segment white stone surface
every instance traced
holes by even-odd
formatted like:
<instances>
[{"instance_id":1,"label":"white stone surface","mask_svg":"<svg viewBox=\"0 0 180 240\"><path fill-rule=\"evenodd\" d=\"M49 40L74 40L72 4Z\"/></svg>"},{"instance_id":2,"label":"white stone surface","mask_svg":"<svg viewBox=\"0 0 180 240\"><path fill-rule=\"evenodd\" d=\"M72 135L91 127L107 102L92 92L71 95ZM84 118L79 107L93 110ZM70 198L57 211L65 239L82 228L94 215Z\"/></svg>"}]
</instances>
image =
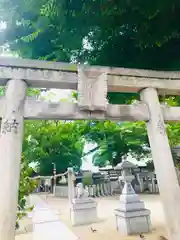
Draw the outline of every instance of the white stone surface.
<instances>
[{"instance_id":1,"label":"white stone surface","mask_svg":"<svg viewBox=\"0 0 180 240\"><path fill-rule=\"evenodd\" d=\"M64 119L68 120L87 119L91 119L95 116L97 120L98 117L92 111L91 115L87 112L80 111L77 103L62 102L56 103L46 101L38 100L32 97L27 97L25 102L24 117L26 119L39 119L37 120L46 119L60 119L60 120ZM99 119L108 119L113 121L117 120L128 121L147 121L149 118L149 114L147 105L141 102L135 105L117 105L107 104L107 110L104 114L99 116ZM169 107L161 106L162 113L165 121L180 121L180 107ZM4 113L5 98L0 96L0 116L3 117Z\"/></svg>"},{"instance_id":2,"label":"white stone surface","mask_svg":"<svg viewBox=\"0 0 180 240\"><path fill-rule=\"evenodd\" d=\"M122 174L121 179L124 183L124 187L121 195L120 196L120 201L119 208L115 210L116 224L116 230L126 235L130 235L134 234L145 233L151 231L150 212L149 210L145 209L145 207L144 202L140 200L139 196L135 193L133 188L131 184L131 182L134 177L131 172L131 170L134 166L127 161L123 161L119 166L122 171L121 172Z\"/></svg>"},{"instance_id":3,"label":"white stone surface","mask_svg":"<svg viewBox=\"0 0 180 240\"><path fill-rule=\"evenodd\" d=\"M63 197L68 198L68 186L57 186L57 184L54 188L54 196L57 197Z\"/></svg>"},{"instance_id":4,"label":"white stone surface","mask_svg":"<svg viewBox=\"0 0 180 240\"><path fill-rule=\"evenodd\" d=\"M145 207L144 202L140 201L138 202L130 202L127 204L121 203L120 201L120 209L126 211L124 212L129 211L136 211L134 210L144 209Z\"/></svg>"},{"instance_id":5,"label":"white stone surface","mask_svg":"<svg viewBox=\"0 0 180 240\"><path fill-rule=\"evenodd\" d=\"M4 114L2 118L1 130L0 139L0 158L1 162L0 167L0 178L1 182L0 201L0 240L14 240L15 236L15 227L16 215L18 199L18 192L20 171L20 167L22 146L23 131L24 123L23 115L24 105L24 101L26 94L26 85L24 81L18 80L10 80L7 85L5 96L6 101Z\"/></svg>"},{"instance_id":6,"label":"white stone surface","mask_svg":"<svg viewBox=\"0 0 180 240\"><path fill-rule=\"evenodd\" d=\"M93 110L100 111L106 111L108 102L107 97L107 76L106 72L102 71L101 73L100 69L99 69L95 71L91 71L90 69L85 67L85 65L83 65L78 67L78 103L79 107L81 110L90 111L95 111Z\"/></svg>"},{"instance_id":7,"label":"white stone surface","mask_svg":"<svg viewBox=\"0 0 180 240\"><path fill-rule=\"evenodd\" d=\"M33 219L33 227L34 225L33 232L33 240L42 240L40 239L47 240L68 240L75 240L79 239L66 227L66 225L59 221L57 216L56 216L48 209L41 209L43 210L35 211L35 215Z\"/></svg>"},{"instance_id":8,"label":"white stone surface","mask_svg":"<svg viewBox=\"0 0 180 240\"><path fill-rule=\"evenodd\" d=\"M157 90L152 88L148 88L141 91L141 96L142 100L146 103L149 109L151 118L147 123L147 128L149 140L150 143L155 170L157 176L158 184L162 201L166 220L166 225L168 232L170 240L179 240L180 236L180 210L179 206L180 200L180 190L176 173L172 156L166 132L165 124L163 118L162 112L159 101Z\"/></svg>"},{"instance_id":9,"label":"white stone surface","mask_svg":"<svg viewBox=\"0 0 180 240\"><path fill-rule=\"evenodd\" d=\"M73 64L59 63L36 60L24 59L10 58L6 58L2 57L4 58L0 58L0 84L5 85L6 81L12 78L20 79L24 79L29 86L40 88L48 88L71 89L76 90L77 88L78 77L77 74L77 66ZM89 71L94 73L98 72L107 74L108 92L138 92L142 89L146 88L151 87L157 88L161 93L175 94L179 94L180 86L179 76L179 72L166 72L157 71L133 69L120 68L98 67L88 67Z\"/></svg>"},{"instance_id":10,"label":"white stone surface","mask_svg":"<svg viewBox=\"0 0 180 240\"><path fill-rule=\"evenodd\" d=\"M73 180L75 180L73 170L72 168L68 168L68 196L69 204L71 207L72 200L74 197L75 193L74 184Z\"/></svg>"},{"instance_id":11,"label":"white stone surface","mask_svg":"<svg viewBox=\"0 0 180 240\"><path fill-rule=\"evenodd\" d=\"M148 110L145 104L141 103L137 104L136 106L130 105L116 105L108 104L107 107L107 112L98 116L97 117L97 113L92 112L91 115L89 112L81 111L79 108L77 103L63 102L55 103L46 101L38 100L35 99L31 97L31 98L28 97L25 104L25 118L32 119L58 119L62 120L63 119L69 120L88 119L93 119L93 117L101 119L119 120L120 119L128 121L145 121L149 119L149 117ZM3 99L0 99L0 103L2 102L3 105ZM0 113L4 111L0 110ZM167 115L168 119L169 115Z\"/></svg>"},{"instance_id":12,"label":"white stone surface","mask_svg":"<svg viewBox=\"0 0 180 240\"><path fill-rule=\"evenodd\" d=\"M76 240L79 238L75 236L75 234L71 232L65 224L60 221L58 217L49 207L44 201L37 196L32 196L32 202L34 202L36 206L33 213L33 240Z\"/></svg>"},{"instance_id":13,"label":"white stone surface","mask_svg":"<svg viewBox=\"0 0 180 240\"><path fill-rule=\"evenodd\" d=\"M98 220L97 213L97 204L93 199L89 198L83 199L85 198L78 198L72 200L71 211L71 221L73 226L78 225L80 225L92 223L96 222Z\"/></svg>"},{"instance_id":14,"label":"white stone surface","mask_svg":"<svg viewBox=\"0 0 180 240\"><path fill-rule=\"evenodd\" d=\"M118 231L126 235L138 234L142 233L146 233L151 231L150 213L148 210L144 210L135 212L123 212L117 209L116 211L115 209L116 221L116 225L117 231Z\"/></svg>"}]
</instances>

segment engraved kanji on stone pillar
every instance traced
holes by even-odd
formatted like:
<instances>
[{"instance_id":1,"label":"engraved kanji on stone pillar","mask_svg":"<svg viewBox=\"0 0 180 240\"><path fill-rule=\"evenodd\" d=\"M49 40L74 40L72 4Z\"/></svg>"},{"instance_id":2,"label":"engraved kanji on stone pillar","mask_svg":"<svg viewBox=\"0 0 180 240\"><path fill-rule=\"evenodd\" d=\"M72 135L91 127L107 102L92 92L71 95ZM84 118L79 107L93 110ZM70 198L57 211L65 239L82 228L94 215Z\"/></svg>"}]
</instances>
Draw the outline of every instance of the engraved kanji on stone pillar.
<instances>
[{"instance_id":1,"label":"engraved kanji on stone pillar","mask_svg":"<svg viewBox=\"0 0 180 240\"><path fill-rule=\"evenodd\" d=\"M101 71L101 69L93 68L95 69L85 67L81 65L78 69L78 104L81 110L90 111L106 111L108 102L107 99L107 73Z\"/></svg>"}]
</instances>

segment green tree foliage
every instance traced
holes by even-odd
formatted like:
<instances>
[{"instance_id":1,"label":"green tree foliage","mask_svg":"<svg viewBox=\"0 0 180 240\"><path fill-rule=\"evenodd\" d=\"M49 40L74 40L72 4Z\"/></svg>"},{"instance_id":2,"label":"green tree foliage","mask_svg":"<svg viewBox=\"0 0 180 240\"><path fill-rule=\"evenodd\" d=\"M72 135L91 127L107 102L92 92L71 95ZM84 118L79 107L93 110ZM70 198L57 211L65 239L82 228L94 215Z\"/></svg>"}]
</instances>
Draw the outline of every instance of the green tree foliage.
<instances>
[{"instance_id":1,"label":"green tree foliage","mask_svg":"<svg viewBox=\"0 0 180 240\"><path fill-rule=\"evenodd\" d=\"M75 167L80 168L82 161L82 157L84 146L84 141L82 133L81 126L78 122L68 121L27 121L25 127L25 132L26 138L24 142L24 153L29 162L36 162L39 167L39 173L42 175L52 175L53 171L53 166L52 162L56 164L57 173L61 173L66 171L68 167Z\"/></svg>"},{"instance_id":2,"label":"green tree foliage","mask_svg":"<svg viewBox=\"0 0 180 240\"><path fill-rule=\"evenodd\" d=\"M147 135L144 123L121 123L121 124L109 121L70 121L65 122L59 121L60 122L52 121L26 121L25 130L25 136L23 148L24 155L25 155L29 162L34 162L38 163L40 175L51 175L53 171L53 163L56 163L57 172L60 173L66 171L67 167L75 167L76 169L80 168L84 154L83 152L85 141L97 144L97 146L88 153L95 153L93 159L94 164L98 166L105 166L108 160L113 166L120 162L123 156L127 156L129 153L139 159L150 153L149 152Z\"/></svg>"},{"instance_id":3,"label":"green tree foliage","mask_svg":"<svg viewBox=\"0 0 180 240\"><path fill-rule=\"evenodd\" d=\"M95 153L93 157L93 161L95 165L100 166L105 166L108 162L113 165L115 165L121 162L122 158L130 154L135 157L140 159L149 153L149 148L147 136L144 123L121 123L119 124L114 122L108 121L92 121L87 123L90 127L86 129L85 136L86 140L97 144L97 147L94 148Z\"/></svg>"},{"instance_id":4,"label":"green tree foliage","mask_svg":"<svg viewBox=\"0 0 180 240\"><path fill-rule=\"evenodd\" d=\"M30 177L32 173L33 169L30 167L29 166L23 155L22 154L21 165L20 184L19 189L18 202L17 215L16 228L19 228L19 220L20 220L25 216L26 216L29 210L30 212L33 208L33 206L27 206L27 198L34 190L36 186L36 181L32 180Z\"/></svg>"},{"instance_id":5,"label":"green tree foliage","mask_svg":"<svg viewBox=\"0 0 180 240\"><path fill-rule=\"evenodd\" d=\"M159 0L153 3L149 0L145 2L142 0L133 2L131 1L116 1L96 0L92 1L74 0L69 1L67 0L41 0L37 1L33 0L7 0L1 2L0 9L1 15L1 19L7 23L7 27L5 34L1 34L1 42L10 44L11 49L19 53L23 56L33 58L42 58L54 60L64 60L69 61L73 56L80 61L84 61L88 60L89 63L114 66L163 69L172 69L179 68L179 13L180 3L176 0L163 2ZM84 49L83 43L83 39L86 44Z\"/></svg>"},{"instance_id":6,"label":"green tree foliage","mask_svg":"<svg viewBox=\"0 0 180 240\"><path fill-rule=\"evenodd\" d=\"M90 151L90 154L94 152L93 159L93 163L97 166L103 167L108 164L112 164L114 166L120 162L121 162L122 158L130 154L138 160L144 159L146 157L150 157L150 148L146 128L145 123L141 122L131 123L133 122L121 123L117 123L109 121L92 121L85 124L89 125L89 128L86 126L84 135L87 141L98 144L95 148ZM165 125L166 127L170 145L172 149L177 146L180 142L180 123L170 123ZM173 150L173 157L176 165L179 165L180 160L176 153ZM152 170L153 165L150 160L148 163L148 168Z\"/></svg>"}]
</instances>

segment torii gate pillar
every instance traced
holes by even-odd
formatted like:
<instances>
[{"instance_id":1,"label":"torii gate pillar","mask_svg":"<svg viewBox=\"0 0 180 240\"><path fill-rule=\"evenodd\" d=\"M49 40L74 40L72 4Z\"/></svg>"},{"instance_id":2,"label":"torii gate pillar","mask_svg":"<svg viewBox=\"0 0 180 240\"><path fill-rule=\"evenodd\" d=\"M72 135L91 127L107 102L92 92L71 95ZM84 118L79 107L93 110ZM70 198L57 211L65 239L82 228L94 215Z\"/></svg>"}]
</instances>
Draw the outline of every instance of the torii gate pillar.
<instances>
[{"instance_id":1,"label":"torii gate pillar","mask_svg":"<svg viewBox=\"0 0 180 240\"><path fill-rule=\"evenodd\" d=\"M24 120L23 116L24 106L24 100L26 96L26 83L21 80L9 80L7 84L5 96L5 104L4 115L2 118L1 128L0 143L0 178L1 182L0 197L0 239L5 240L15 240L15 226L17 209L18 199L18 194L20 174L20 167L22 147L23 135Z\"/></svg>"},{"instance_id":2,"label":"torii gate pillar","mask_svg":"<svg viewBox=\"0 0 180 240\"><path fill-rule=\"evenodd\" d=\"M171 152L166 132L165 125L160 105L157 90L153 88L147 88L141 91L141 97L142 101L146 103L149 109L150 119L147 123L147 128L152 154L156 174L157 174L158 185L160 190L160 194L163 204L167 227L168 234L169 236L169 240L180 240L180 206L179 208L180 200L180 189Z\"/></svg>"}]
</instances>

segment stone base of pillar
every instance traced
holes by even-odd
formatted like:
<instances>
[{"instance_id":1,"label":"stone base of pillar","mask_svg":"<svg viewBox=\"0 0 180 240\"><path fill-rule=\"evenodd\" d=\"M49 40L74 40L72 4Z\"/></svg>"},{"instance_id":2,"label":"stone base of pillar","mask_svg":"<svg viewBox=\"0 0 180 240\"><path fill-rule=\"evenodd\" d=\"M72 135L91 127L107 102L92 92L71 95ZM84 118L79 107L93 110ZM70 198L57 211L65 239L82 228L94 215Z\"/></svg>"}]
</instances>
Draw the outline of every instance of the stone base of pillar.
<instances>
[{"instance_id":1,"label":"stone base of pillar","mask_svg":"<svg viewBox=\"0 0 180 240\"><path fill-rule=\"evenodd\" d=\"M88 224L92 223L97 222L98 219L97 214L97 204L93 199L89 198L77 198L72 200L71 211L71 221L73 226Z\"/></svg>"},{"instance_id":2,"label":"stone base of pillar","mask_svg":"<svg viewBox=\"0 0 180 240\"><path fill-rule=\"evenodd\" d=\"M149 210L145 209L144 209L137 211L131 211L127 212L120 210L122 209L117 209L115 210L116 222L116 227L117 231L121 232L122 234L129 235L135 234L146 233L151 231L150 212Z\"/></svg>"},{"instance_id":3,"label":"stone base of pillar","mask_svg":"<svg viewBox=\"0 0 180 240\"><path fill-rule=\"evenodd\" d=\"M127 186L125 183L125 189L124 193L120 196L120 208L115 210L116 222L116 230L126 235L138 234L142 233L146 233L151 231L150 211L146 209L145 210L144 202L139 200L141 199L139 197L132 189L131 193L128 194L126 190L126 186ZM131 186L130 184L129 187Z\"/></svg>"},{"instance_id":4,"label":"stone base of pillar","mask_svg":"<svg viewBox=\"0 0 180 240\"><path fill-rule=\"evenodd\" d=\"M131 183L134 178L131 173L130 169L134 168L134 166L131 162L125 161L124 161L116 167L120 168L118 169L122 169L122 176L120 180L122 179L124 182L124 187L121 195L120 196L119 209L115 209L116 223L116 230L126 235L138 234L142 233L146 233L151 231L150 211L146 209L145 208L144 202L140 200L139 195L136 194L131 184Z\"/></svg>"},{"instance_id":5,"label":"stone base of pillar","mask_svg":"<svg viewBox=\"0 0 180 240\"><path fill-rule=\"evenodd\" d=\"M144 202L140 200L139 196L133 192L133 190L132 189L131 194L127 194L126 189L125 189L124 193L120 197L120 208L115 210L116 222L116 230L126 235L138 234L142 233L146 233L151 231L150 211L146 209L145 208ZM125 188L127 186L125 183ZM130 184L129 187L131 186Z\"/></svg>"}]
</instances>

